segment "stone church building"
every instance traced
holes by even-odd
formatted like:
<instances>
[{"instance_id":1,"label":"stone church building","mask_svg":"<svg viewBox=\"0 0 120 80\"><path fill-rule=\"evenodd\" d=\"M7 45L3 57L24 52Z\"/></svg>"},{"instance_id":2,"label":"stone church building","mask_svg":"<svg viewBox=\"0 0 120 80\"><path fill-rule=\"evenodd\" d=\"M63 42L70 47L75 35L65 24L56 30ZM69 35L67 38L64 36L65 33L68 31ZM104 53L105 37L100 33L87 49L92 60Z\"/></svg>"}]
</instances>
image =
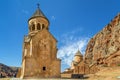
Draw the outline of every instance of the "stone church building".
<instances>
[{"instance_id":1,"label":"stone church building","mask_svg":"<svg viewBox=\"0 0 120 80\"><path fill-rule=\"evenodd\" d=\"M18 72L17 76L23 78L56 78L60 77L61 67L61 60L57 58L57 41L53 35L49 32L49 21L45 16L38 6L37 10L35 12L32 16L28 21L28 27L29 31L28 35L24 37L23 49L22 62L22 66Z\"/></svg>"}]
</instances>

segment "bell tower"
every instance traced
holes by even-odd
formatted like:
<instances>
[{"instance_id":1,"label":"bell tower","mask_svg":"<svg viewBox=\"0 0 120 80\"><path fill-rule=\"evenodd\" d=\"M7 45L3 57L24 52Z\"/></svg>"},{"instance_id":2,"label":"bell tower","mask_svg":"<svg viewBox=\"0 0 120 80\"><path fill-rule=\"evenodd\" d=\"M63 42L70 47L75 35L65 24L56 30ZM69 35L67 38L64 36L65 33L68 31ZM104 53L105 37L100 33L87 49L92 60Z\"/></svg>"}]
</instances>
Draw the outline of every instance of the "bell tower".
<instances>
[{"instance_id":1,"label":"bell tower","mask_svg":"<svg viewBox=\"0 0 120 80\"><path fill-rule=\"evenodd\" d=\"M76 67L82 60L83 62L83 56L79 50L75 53L74 59L71 64L71 69L75 69L75 65Z\"/></svg>"},{"instance_id":2,"label":"bell tower","mask_svg":"<svg viewBox=\"0 0 120 80\"><path fill-rule=\"evenodd\" d=\"M78 50L75 55L74 57L74 61L78 63L83 60L83 56L79 50Z\"/></svg>"},{"instance_id":3,"label":"bell tower","mask_svg":"<svg viewBox=\"0 0 120 80\"><path fill-rule=\"evenodd\" d=\"M28 27L29 31L27 36L24 37L23 48L22 65L21 69L18 72L18 77L25 78L56 78L60 77L61 69L61 60L57 58L57 41L53 35L49 32L49 21L40 9L38 4L38 6L37 9L30 19L28 21Z\"/></svg>"},{"instance_id":4,"label":"bell tower","mask_svg":"<svg viewBox=\"0 0 120 80\"><path fill-rule=\"evenodd\" d=\"M35 12L32 16L28 21L28 26L29 24L28 28L29 26L29 34L33 34L39 31L44 29L48 30L49 28L49 21L40 9L39 7L39 3L37 9Z\"/></svg>"}]
</instances>

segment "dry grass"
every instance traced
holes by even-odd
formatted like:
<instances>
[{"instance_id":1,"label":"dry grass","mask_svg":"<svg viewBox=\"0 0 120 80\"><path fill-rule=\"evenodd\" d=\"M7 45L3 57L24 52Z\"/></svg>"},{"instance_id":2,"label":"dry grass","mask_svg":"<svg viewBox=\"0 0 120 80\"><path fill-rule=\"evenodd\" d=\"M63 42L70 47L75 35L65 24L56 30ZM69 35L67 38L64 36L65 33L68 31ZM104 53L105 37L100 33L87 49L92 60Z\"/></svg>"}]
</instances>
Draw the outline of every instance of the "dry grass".
<instances>
[{"instance_id":1,"label":"dry grass","mask_svg":"<svg viewBox=\"0 0 120 80\"><path fill-rule=\"evenodd\" d=\"M0 78L0 80L10 80L10 78Z\"/></svg>"},{"instance_id":2,"label":"dry grass","mask_svg":"<svg viewBox=\"0 0 120 80\"><path fill-rule=\"evenodd\" d=\"M89 75L87 76L91 77L87 80L120 80L120 67L104 67L106 68L102 68L102 70L95 74Z\"/></svg>"},{"instance_id":3,"label":"dry grass","mask_svg":"<svg viewBox=\"0 0 120 80\"><path fill-rule=\"evenodd\" d=\"M92 74L86 75L90 78L86 79L35 79L38 80L120 80L120 67L105 67L100 70L102 71L100 71L95 74ZM13 78L9 79L11 78L0 78L0 80L23 80L21 79L17 79ZM26 79L29 80L36 80L34 79ZM26 80L25 78L24 80Z\"/></svg>"},{"instance_id":4,"label":"dry grass","mask_svg":"<svg viewBox=\"0 0 120 80\"><path fill-rule=\"evenodd\" d=\"M51 79L53 78L47 79L25 79L13 78L0 78L0 80L84 80L82 79L59 79L61 78L57 79L53 79L55 78Z\"/></svg>"}]
</instances>

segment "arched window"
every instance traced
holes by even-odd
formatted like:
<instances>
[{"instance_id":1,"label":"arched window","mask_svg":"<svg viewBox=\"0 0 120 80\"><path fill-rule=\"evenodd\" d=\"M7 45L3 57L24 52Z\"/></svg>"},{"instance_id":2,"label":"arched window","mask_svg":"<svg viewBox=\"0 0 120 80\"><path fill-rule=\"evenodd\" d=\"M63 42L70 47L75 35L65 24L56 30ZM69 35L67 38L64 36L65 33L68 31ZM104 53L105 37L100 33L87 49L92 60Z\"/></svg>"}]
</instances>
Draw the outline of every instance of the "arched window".
<instances>
[{"instance_id":1,"label":"arched window","mask_svg":"<svg viewBox=\"0 0 120 80\"><path fill-rule=\"evenodd\" d=\"M44 23L43 25L42 23L42 29L46 28L45 27Z\"/></svg>"},{"instance_id":2,"label":"arched window","mask_svg":"<svg viewBox=\"0 0 120 80\"><path fill-rule=\"evenodd\" d=\"M40 30L40 24L38 22L37 26L37 30Z\"/></svg>"},{"instance_id":3,"label":"arched window","mask_svg":"<svg viewBox=\"0 0 120 80\"><path fill-rule=\"evenodd\" d=\"M32 24L32 31L36 30L35 29L35 24Z\"/></svg>"}]
</instances>

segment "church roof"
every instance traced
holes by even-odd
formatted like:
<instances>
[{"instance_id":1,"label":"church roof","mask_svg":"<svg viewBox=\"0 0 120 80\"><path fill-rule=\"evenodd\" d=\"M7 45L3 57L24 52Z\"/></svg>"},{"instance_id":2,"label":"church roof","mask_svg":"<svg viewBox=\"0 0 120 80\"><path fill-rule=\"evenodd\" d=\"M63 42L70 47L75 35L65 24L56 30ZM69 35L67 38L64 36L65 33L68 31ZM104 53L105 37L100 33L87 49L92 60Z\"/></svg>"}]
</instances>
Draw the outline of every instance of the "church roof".
<instances>
[{"instance_id":1,"label":"church roof","mask_svg":"<svg viewBox=\"0 0 120 80\"><path fill-rule=\"evenodd\" d=\"M74 55L77 56L83 56L79 50L78 50L76 54Z\"/></svg>"},{"instance_id":2,"label":"church roof","mask_svg":"<svg viewBox=\"0 0 120 80\"><path fill-rule=\"evenodd\" d=\"M40 17L42 17L48 20L46 17L39 7L39 4L37 9L34 13L30 18L29 20L33 18ZM49 22L50 21L48 21L48 22Z\"/></svg>"},{"instance_id":3,"label":"church roof","mask_svg":"<svg viewBox=\"0 0 120 80\"><path fill-rule=\"evenodd\" d=\"M36 17L40 16L41 17L45 17L44 13L41 11L39 7L38 8L32 16L32 17Z\"/></svg>"}]
</instances>

